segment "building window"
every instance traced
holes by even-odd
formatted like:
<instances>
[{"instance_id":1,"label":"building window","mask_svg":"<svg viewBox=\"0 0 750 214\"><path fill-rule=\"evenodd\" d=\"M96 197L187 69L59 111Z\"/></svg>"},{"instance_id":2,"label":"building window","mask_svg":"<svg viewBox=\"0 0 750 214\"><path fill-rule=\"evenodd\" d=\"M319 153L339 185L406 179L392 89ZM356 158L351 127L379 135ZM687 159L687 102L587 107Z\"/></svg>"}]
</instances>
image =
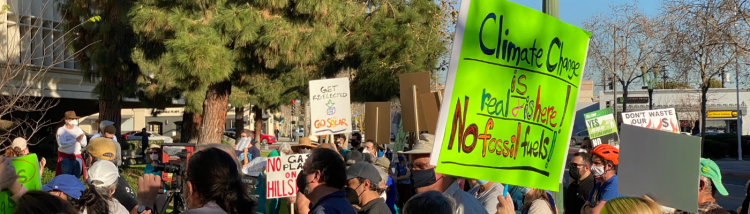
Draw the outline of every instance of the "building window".
<instances>
[{"instance_id":1,"label":"building window","mask_svg":"<svg viewBox=\"0 0 750 214\"><path fill-rule=\"evenodd\" d=\"M160 122L149 122L148 125L148 131L150 131L157 134L162 135L162 128L163 124Z\"/></svg>"},{"instance_id":2,"label":"building window","mask_svg":"<svg viewBox=\"0 0 750 214\"><path fill-rule=\"evenodd\" d=\"M177 130L178 134L181 132L182 122L183 121L176 121L174 122L175 126L175 130Z\"/></svg>"}]
</instances>

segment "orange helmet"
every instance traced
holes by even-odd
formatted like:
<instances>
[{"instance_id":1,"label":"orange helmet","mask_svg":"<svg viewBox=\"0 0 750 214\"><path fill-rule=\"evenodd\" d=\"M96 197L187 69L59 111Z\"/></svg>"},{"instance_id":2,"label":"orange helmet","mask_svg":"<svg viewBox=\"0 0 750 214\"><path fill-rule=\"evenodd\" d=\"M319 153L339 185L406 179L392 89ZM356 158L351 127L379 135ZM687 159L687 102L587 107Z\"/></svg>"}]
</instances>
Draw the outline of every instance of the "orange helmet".
<instances>
[{"instance_id":1,"label":"orange helmet","mask_svg":"<svg viewBox=\"0 0 750 214\"><path fill-rule=\"evenodd\" d=\"M593 155L597 155L601 157L606 160L612 161L615 165L618 165L619 151L620 150L615 147L607 144L602 144L593 148L591 152Z\"/></svg>"}]
</instances>

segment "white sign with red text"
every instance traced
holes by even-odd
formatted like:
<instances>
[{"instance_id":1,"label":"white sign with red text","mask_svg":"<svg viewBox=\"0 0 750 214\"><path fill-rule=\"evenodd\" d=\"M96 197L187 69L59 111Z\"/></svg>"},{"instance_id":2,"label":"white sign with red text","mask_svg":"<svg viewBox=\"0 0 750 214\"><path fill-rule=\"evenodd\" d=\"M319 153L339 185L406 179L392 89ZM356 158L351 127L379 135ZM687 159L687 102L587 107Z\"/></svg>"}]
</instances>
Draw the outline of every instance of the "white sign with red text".
<instances>
[{"instance_id":1,"label":"white sign with red text","mask_svg":"<svg viewBox=\"0 0 750 214\"><path fill-rule=\"evenodd\" d=\"M645 128L650 129L658 130L675 133L680 133L679 121L676 116L676 112L674 108L668 108L666 109L650 110L634 112L627 112L621 113L623 122L623 124L631 125Z\"/></svg>"},{"instance_id":2,"label":"white sign with red text","mask_svg":"<svg viewBox=\"0 0 750 214\"><path fill-rule=\"evenodd\" d=\"M295 197L297 192L296 180L297 176L302 170L305 160L308 158L309 154L297 154L293 155L289 155L278 157L271 157L267 159L267 164L266 197L269 199L276 198Z\"/></svg>"}]
</instances>

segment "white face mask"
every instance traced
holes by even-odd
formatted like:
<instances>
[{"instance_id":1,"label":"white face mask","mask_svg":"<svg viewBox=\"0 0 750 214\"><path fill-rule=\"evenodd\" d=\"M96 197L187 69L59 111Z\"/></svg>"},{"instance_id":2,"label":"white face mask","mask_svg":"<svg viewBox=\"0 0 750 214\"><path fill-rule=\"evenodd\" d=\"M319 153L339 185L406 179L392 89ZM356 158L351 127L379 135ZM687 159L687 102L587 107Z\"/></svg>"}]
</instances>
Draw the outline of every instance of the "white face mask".
<instances>
[{"instance_id":1,"label":"white face mask","mask_svg":"<svg viewBox=\"0 0 750 214\"><path fill-rule=\"evenodd\" d=\"M604 166L592 166L591 169L592 173L593 171L594 176L598 177L603 175L605 172Z\"/></svg>"},{"instance_id":2,"label":"white face mask","mask_svg":"<svg viewBox=\"0 0 750 214\"><path fill-rule=\"evenodd\" d=\"M387 200L387 195L385 191L381 193L380 198L384 199L382 200Z\"/></svg>"},{"instance_id":3,"label":"white face mask","mask_svg":"<svg viewBox=\"0 0 750 214\"><path fill-rule=\"evenodd\" d=\"M362 153L365 154L370 154L370 151L368 149L364 149Z\"/></svg>"},{"instance_id":4,"label":"white face mask","mask_svg":"<svg viewBox=\"0 0 750 214\"><path fill-rule=\"evenodd\" d=\"M151 159L155 161L158 161L159 159L159 155L157 154L151 154Z\"/></svg>"},{"instance_id":5,"label":"white face mask","mask_svg":"<svg viewBox=\"0 0 750 214\"><path fill-rule=\"evenodd\" d=\"M578 152L587 153L589 152L585 149L579 149Z\"/></svg>"},{"instance_id":6,"label":"white face mask","mask_svg":"<svg viewBox=\"0 0 750 214\"><path fill-rule=\"evenodd\" d=\"M77 126L78 125L78 121L76 120L72 120L69 122L67 122L67 124L73 126Z\"/></svg>"}]
</instances>

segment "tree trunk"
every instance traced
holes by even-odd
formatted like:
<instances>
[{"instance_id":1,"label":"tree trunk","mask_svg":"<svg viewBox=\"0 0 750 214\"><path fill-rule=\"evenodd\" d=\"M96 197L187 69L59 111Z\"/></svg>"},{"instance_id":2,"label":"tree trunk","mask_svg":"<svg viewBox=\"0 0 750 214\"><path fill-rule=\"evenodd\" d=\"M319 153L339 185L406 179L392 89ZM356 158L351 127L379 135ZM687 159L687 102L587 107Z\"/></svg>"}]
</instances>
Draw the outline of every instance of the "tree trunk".
<instances>
[{"instance_id":1,"label":"tree trunk","mask_svg":"<svg viewBox=\"0 0 750 214\"><path fill-rule=\"evenodd\" d=\"M198 139L198 144L221 143L222 137L225 127L226 119L228 108L228 98L231 92L231 83L229 80L210 85L206 93L206 97L204 101L203 110L203 121L200 127Z\"/></svg>"},{"instance_id":2,"label":"tree trunk","mask_svg":"<svg viewBox=\"0 0 750 214\"><path fill-rule=\"evenodd\" d=\"M628 92L627 88L628 86L624 84L622 84L623 86L623 95L622 97L623 101L622 105L623 109L622 112L627 112L627 102ZM615 102L616 104L616 99Z\"/></svg>"},{"instance_id":3,"label":"tree trunk","mask_svg":"<svg viewBox=\"0 0 750 214\"><path fill-rule=\"evenodd\" d=\"M197 144L198 140L199 132L200 127L202 123L202 115L198 113L192 113L184 112L183 117L181 131L181 138L180 143L190 143Z\"/></svg>"},{"instance_id":4,"label":"tree trunk","mask_svg":"<svg viewBox=\"0 0 750 214\"><path fill-rule=\"evenodd\" d=\"M703 157L703 148L705 136L706 120L706 115L707 105L706 107L707 99L707 92L710 86L706 85L701 87L701 113L700 131L701 141L701 157Z\"/></svg>"},{"instance_id":5,"label":"tree trunk","mask_svg":"<svg viewBox=\"0 0 750 214\"><path fill-rule=\"evenodd\" d=\"M116 129L115 137L118 137L118 140L119 141L124 143L125 139L119 139L121 136L121 120L122 96L118 95L114 99L108 100L103 100L100 95L99 102L99 120L101 121L108 120L113 122Z\"/></svg>"},{"instance_id":6,"label":"tree trunk","mask_svg":"<svg viewBox=\"0 0 750 214\"><path fill-rule=\"evenodd\" d=\"M235 107L235 137L239 139L239 138L241 134L242 130L244 130L244 107Z\"/></svg>"},{"instance_id":7,"label":"tree trunk","mask_svg":"<svg viewBox=\"0 0 750 214\"><path fill-rule=\"evenodd\" d=\"M99 121L108 120L113 122L116 129L115 137L121 137L121 121L122 97L117 88L118 86L118 82L110 77L102 77L100 84L99 91ZM126 139L118 139L122 142Z\"/></svg>"},{"instance_id":8,"label":"tree trunk","mask_svg":"<svg viewBox=\"0 0 750 214\"><path fill-rule=\"evenodd\" d=\"M261 138L262 126L262 120L263 110L259 107L256 104L253 108L254 114L255 114L254 123L255 136L254 136L256 143L257 143L261 142Z\"/></svg>"}]
</instances>

